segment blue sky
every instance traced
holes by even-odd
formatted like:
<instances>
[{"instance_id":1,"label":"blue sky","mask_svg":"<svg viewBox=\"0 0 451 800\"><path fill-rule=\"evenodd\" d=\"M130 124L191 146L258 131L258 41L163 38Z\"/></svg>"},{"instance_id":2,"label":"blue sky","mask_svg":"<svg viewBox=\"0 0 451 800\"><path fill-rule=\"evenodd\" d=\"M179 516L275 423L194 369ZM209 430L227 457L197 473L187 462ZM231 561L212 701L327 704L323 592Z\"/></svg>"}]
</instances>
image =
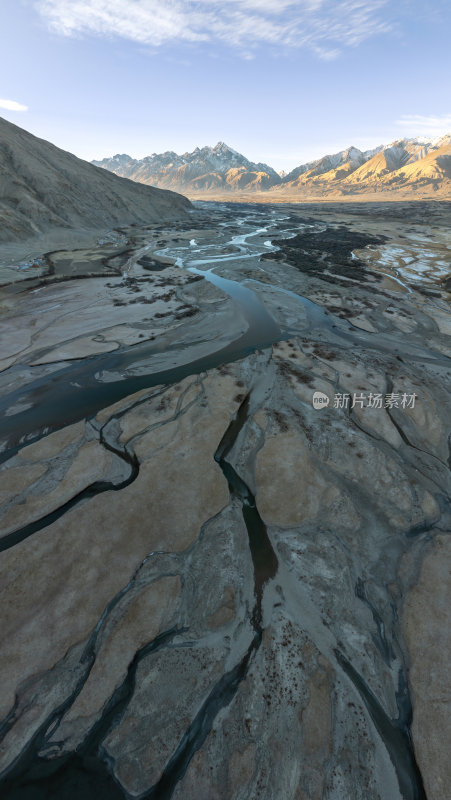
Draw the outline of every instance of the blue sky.
<instances>
[{"instance_id":1,"label":"blue sky","mask_svg":"<svg viewBox=\"0 0 451 800\"><path fill-rule=\"evenodd\" d=\"M124 151L136 157L166 150L181 152L222 140L253 160L287 170L310 159L353 145L365 149L406 136L451 133L451 57L450 52L451 0L340 0L79 0L1 0L0 9L0 115L63 148L89 160Z\"/></svg>"}]
</instances>

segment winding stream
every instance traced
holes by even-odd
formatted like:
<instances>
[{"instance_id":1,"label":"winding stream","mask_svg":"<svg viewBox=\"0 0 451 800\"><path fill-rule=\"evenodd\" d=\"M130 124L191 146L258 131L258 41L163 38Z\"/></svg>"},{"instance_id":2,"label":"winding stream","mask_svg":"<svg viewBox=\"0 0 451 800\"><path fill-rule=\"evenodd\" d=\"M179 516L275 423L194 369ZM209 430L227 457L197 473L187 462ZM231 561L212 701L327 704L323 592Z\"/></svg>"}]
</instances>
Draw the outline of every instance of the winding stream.
<instances>
[{"instance_id":1,"label":"winding stream","mask_svg":"<svg viewBox=\"0 0 451 800\"><path fill-rule=\"evenodd\" d=\"M254 260L257 269L264 271L258 261L262 254L280 249L268 239L257 244L248 241L258 236L263 237L274 228L274 237L292 238L293 232L274 227L286 217L277 217L265 226L258 225L264 213L259 212L234 219L223 226L246 226L251 229L216 245L195 246L192 239L188 246L161 249L158 254L173 257L177 266L205 279L230 297L247 324L245 332L224 346L214 349L198 358L183 359L184 344L166 346L156 341L122 347L113 352L72 361L50 375L46 374L17 389L3 395L0 401L0 441L4 443L0 455L0 462L4 461L24 445L52 431L96 414L99 410L143 389L158 385L175 383L186 377L241 359L255 350L268 348L274 343L291 337L294 331L277 323L265 305L248 284L270 290L293 299L298 303L303 318L308 318L305 327L297 327L296 333L325 330L329 340L350 348L356 343L391 353L396 352L390 334L378 333L377 342L371 341L372 335L330 314L321 306L301 295L274 284L244 277L241 281L219 276L214 270L225 263L244 259ZM182 356L180 364L163 370L152 368L152 358L162 354ZM403 354L415 359L428 360L427 352L407 343ZM232 246L239 252L225 254L220 251ZM10 413L14 405L23 406L26 410ZM8 372L12 377L17 367L11 367ZM433 353L433 361L441 358ZM109 375L108 380L102 380L105 374Z\"/></svg>"},{"instance_id":2,"label":"winding stream","mask_svg":"<svg viewBox=\"0 0 451 800\"><path fill-rule=\"evenodd\" d=\"M216 349L212 340L210 353L196 359L189 356L178 366L152 371L153 355L185 352L183 344L166 347L153 341L122 348L112 353L80 359L5 395L0 404L0 438L6 443L0 459L4 461L31 441L81 419L92 417L96 412L140 390L171 383L239 359L256 350L293 336L293 329L278 323L252 287L269 290L298 302L301 320L295 332L327 332L327 342L339 342L344 348L360 345L396 354L390 333L371 334L352 325L351 321L340 319L305 297L280 286L246 276L237 281L217 274L215 270L236 260L254 261L253 267L266 273L259 261L261 255L279 249L265 236L292 237L288 223L285 232L275 225L289 218L273 216L273 221L261 226L264 211L241 216L221 225L249 229L223 242L201 246L193 239L183 247L166 247L157 253L175 260L176 267L202 277L230 297L247 324L246 332ZM219 712L231 703L262 643L263 627L262 599L265 586L278 573L278 558L252 492L228 457L249 417L250 393L229 425L213 456L228 483L231 499L240 505L247 534L254 575L254 606L250 609L251 639L236 664L218 679L197 711L155 785L141 798L170 798L178 782L182 779L194 754L202 747ZM99 719L75 753L51 760L39 755L57 724L82 690L95 661L95 644L104 621L128 586L108 606L89 641L84 658L85 670L74 690L39 729L4 784L11 798L19 796L15 789L27 791L47 783L51 797L68 797L71 785L78 782L80 794L92 800L102 792L112 798L125 797L102 761L102 742L121 717L134 691L138 665L148 656L165 647L176 647L175 638L186 629L172 628L138 649L120 686L113 692ZM412 709L404 674L400 673L396 699L400 718L392 720L360 674L338 648L334 651L337 664L359 693L395 767L402 796L407 800L425 800L426 796L410 738ZM139 474L139 463L134 453L107 438L106 425L98 430L100 444L125 463L124 478L116 483L96 481L55 511L3 538L0 550L7 550L56 520L77 503L103 491L120 490L130 484ZM366 595L364 582L357 580L355 595L368 608L378 633L373 638L386 667L390 669L395 656L380 613ZM403 354L421 360L441 361L440 354L422 350L414 342L405 344ZM11 415L6 413L14 404L30 407ZM14 708L4 727L14 725ZM101 379L105 372L116 376L113 380Z\"/></svg>"},{"instance_id":3,"label":"winding stream","mask_svg":"<svg viewBox=\"0 0 451 800\"><path fill-rule=\"evenodd\" d=\"M265 349L274 343L290 336L291 332L280 327L253 291L240 282L219 276L212 269L223 261L246 257L256 259L270 248L274 250L278 248L267 243L262 249L248 244L247 239L266 232L268 228L260 228L231 238L229 242L216 247L222 250L227 244L239 247L240 253L226 256L208 253L208 259L196 258L200 248L184 248L182 258L179 248L166 248L159 253L174 257L177 266L202 277L220 289L231 298L247 323L247 331L228 344L201 357L164 370L153 371L149 361L155 354L161 354L163 345L149 342L121 348L113 353L98 355L74 361L51 374L36 379L28 384L4 395L0 401L0 438L7 444L0 456L0 461L6 460L21 446L59 428L93 415L103 408L144 388L177 382L189 375L193 375L242 358L257 349ZM295 297L307 314L310 324L331 327L330 319L321 307L306 298L267 284L261 284L268 288L274 288ZM5 413L16 404L32 405L26 410L13 414ZM101 381L104 373L122 376L116 380ZM213 265L209 270L201 270L195 266L200 263ZM166 348L168 354L174 348ZM15 367L8 371L13 374ZM205 250L211 250L211 244Z\"/></svg>"}]
</instances>

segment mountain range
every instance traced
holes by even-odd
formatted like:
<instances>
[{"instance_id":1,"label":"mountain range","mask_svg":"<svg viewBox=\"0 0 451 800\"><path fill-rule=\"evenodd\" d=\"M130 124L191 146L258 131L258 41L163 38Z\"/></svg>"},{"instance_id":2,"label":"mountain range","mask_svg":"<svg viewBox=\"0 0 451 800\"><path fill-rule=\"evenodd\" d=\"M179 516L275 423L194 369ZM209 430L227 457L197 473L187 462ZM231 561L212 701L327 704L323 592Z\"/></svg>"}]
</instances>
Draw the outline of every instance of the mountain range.
<instances>
[{"instance_id":1,"label":"mountain range","mask_svg":"<svg viewBox=\"0 0 451 800\"><path fill-rule=\"evenodd\" d=\"M167 189L178 187L189 188L193 193L219 190L217 189L255 191L268 189L281 181L279 174L267 164L251 162L244 156L231 148L223 142L219 142L215 147L196 148L193 152L179 155L171 151L147 156L140 160L134 159L126 154L118 155L98 161L92 161L96 166L103 167L121 176L143 183L151 184Z\"/></svg>"},{"instance_id":2,"label":"mountain range","mask_svg":"<svg viewBox=\"0 0 451 800\"><path fill-rule=\"evenodd\" d=\"M220 196L236 193L251 193L264 192L271 196L339 197L385 192L397 194L411 194L419 197L428 196L451 197L451 134L435 138L406 138L365 151L352 147L298 166L289 173L279 173L267 164L253 162L221 141L214 147L204 147L179 155L171 151L160 154L153 154L142 159L135 159L125 153L91 162L98 166L135 181L181 192L193 198Z\"/></svg>"},{"instance_id":3,"label":"mountain range","mask_svg":"<svg viewBox=\"0 0 451 800\"><path fill-rule=\"evenodd\" d=\"M149 186L142 186L109 173L37 137L0 117L0 243L33 237L52 230L71 229L101 229L119 224L146 223L183 217L191 206L188 200L180 195Z\"/></svg>"}]
</instances>

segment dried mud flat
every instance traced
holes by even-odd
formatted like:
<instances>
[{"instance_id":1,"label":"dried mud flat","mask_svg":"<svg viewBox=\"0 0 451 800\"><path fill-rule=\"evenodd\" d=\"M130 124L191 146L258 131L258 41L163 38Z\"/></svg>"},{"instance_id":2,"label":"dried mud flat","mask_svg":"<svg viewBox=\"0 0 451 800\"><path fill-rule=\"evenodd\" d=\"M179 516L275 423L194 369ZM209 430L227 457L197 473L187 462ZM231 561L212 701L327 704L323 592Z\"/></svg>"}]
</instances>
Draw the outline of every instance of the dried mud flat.
<instances>
[{"instance_id":1,"label":"dried mud flat","mask_svg":"<svg viewBox=\"0 0 451 800\"><path fill-rule=\"evenodd\" d=\"M96 244L49 253L34 266L34 258L8 265L0 295L1 354L0 375L0 497L3 630L0 703L0 780L4 799L167 798L234 800L443 800L449 787L451 609L450 533L450 205L445 203L297 205L201 204L185 223L116 230ZM315 391L329 398L328 407L313 408ZM20 272L20 281L8 283L10 272Z\"/></svg>"}]
</instances>

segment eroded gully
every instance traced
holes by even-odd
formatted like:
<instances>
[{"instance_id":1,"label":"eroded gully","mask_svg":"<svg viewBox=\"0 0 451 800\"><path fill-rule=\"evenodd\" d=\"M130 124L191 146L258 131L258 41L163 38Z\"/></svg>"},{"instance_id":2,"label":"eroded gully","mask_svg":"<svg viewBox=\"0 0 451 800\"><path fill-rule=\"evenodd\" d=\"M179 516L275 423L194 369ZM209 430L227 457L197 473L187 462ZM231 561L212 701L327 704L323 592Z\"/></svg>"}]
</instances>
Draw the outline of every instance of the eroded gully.
<instances>
[{"instance_id":1,"label":"eroded gully","mask_svg":"<svg viewBox=\"0 0 451 800\"><path fill-rule=\"evenodd\" d=\"M102 747L103 740L120 722L133 694L138 665L148 656L167 646L175 646L172 640L186 630L175 628L163 633L137 651L128 668L126 677L105 705L103 713L75 752L48 759L38 754L46 749L48 741L53 737L59 723L78 697L89 676L96 658L95 646L100 632L107 618L119 601L133 585L139 569L134 578L108 605L85 648L81 659L86 665L81 678L66 700L45 720L17 760L1 781L5 799L24 800L43 790L48 799L64 797L68 800L98 800L99 796L125 800L127 796L115 779L107 756ZM228 483L231 497L240 503L247 532L254 573L254 603L250 620L253 632L250 644L240 661L220 678L211 690L166 765L157 783L140 796L140 800L169 800L178 784L185 774L194 755L200 749L211 730L218 712L231 703L262 641L262 602L264 586L277 573L278 563L264 523L257 510L254 495L227 459L248 417L250 395L243 402L220 442L214 457ZM13 709L0 732L4 736L13 724L15 709Z\"/></svg>"},{"instance_id":2,"label":"eroded gully","mask_svg":"<svg viewBox=\"0 0 451 800\"><path fill-rule=\"evenodd\" d=\"M233 237L215 249L222 249L227 245L237 247L240 252L225 256L215 253L211 245L201 248L166 248L158 252L174 258L177 266L204 278L228 295L246 321L247 327L244 333L224 346L205 355L164 370L152 371L151 358L163 351L169 355L176 348L148 342L122 348L114 352L73 361L62 368L33 380L26 385L5 394L0 401L0 463L8 459L22 447L53 431L94 415L99 411L142 389L175 383L190 375L194 375L243 358L258 349L266 349L276 342L307 331L320 337L326 331L328 341L349 348L355 345L396 354L392 338L382 333L378 334L376 343L373 336L330 314L321 306L301 295L271 283L261 283L254 278L246 282L276 291L281 297L288 296L298 302L301 316L305 322L294 329L278 325L253 290L239 281L221 277L212 270L219 265L243 258L258 260L263 253L280 249L269 240L257 245L249 244L250 238L270 232L269 224ZM414 360L441 360L440 354L429 354L408 343L402 352ZM24 407L24 411L10 412L15 405ZM284 231L279 229L273 234L284 237ZM198 268L211 263L210 270ZM285 237L292 237L292 233L285 231ZM177 345L179 354L184 346ZM9 369L11 376L15 367Z\"/></svg>"},{"instance_id":3,"label":"eroded gully","mask_svg":"<svg viewBox=\"0 0 451 800\"><path fill-rule=\"evenodd\" d=\"M18 397L6 397L8 405L26 395L27 399L40 402L24 413L0 420L0 436L12 427L5 456L9 456L27 442L87 416L140 389L178 381L185 377L240 358L256 349L262 349L283 338L288 338L292 332L280 328L251 290L237 282L198 269L193 261L187 262L178 256L177 265L203 276L231 296L245 317L249 329L242 336L222 349L177 368L138 376L130 375L119 381L103 384L95 379L95 374L102 370L118 371L143 362L153 352L151 347L125 348L111 356L86 359L17 391ZM215 458L228 483L231 496L241 504L254 568L254 606L251 619L254 634L248 649L239 663L214 686L165 768L159 781L142 798L169 798L185 772L194 753L201 748L219 710L230 703L247 672L251 659L260 646L262 634L262 598L264 585L277 572L277 559L249 488L227 459L247 418L250 401L247 397L217 448ZM136 666L144 657L165 644L166 639L149 643L136 654L123 685L115 692L99 725L91 733L77 756L66 757L58 765L54 760L51 768L34 754L27 757L25 771L15 769L7 779L7 788L42 785L42 779L58 774L57 791L68 789L75 773L83 775L87 769L85 761L95 760L102 740L117 722L133 690ZM407 719L402 734L392 727L388 732L371 698L365 695L357 672L336 652L338 663L362 694L394 763L401 750L404 754L397 769L403 796L409 800L424 797L421 781L409 741ZM348 344L354 339L349 325L339 330L321 308L305 298L277 287L271 287L298 298L306 314L309 327L326 328ZM134 479L139 468L130 453L113 451L128 462L131 468L130 476L121 484L114 486L94 485L88 488L89 496L107 488L122 488ZM266 232L266 228L233 238L230 243L243 248L238 257L257 257L259 252L245 253L247 238ZM118 786L99 764L99 774L113 797L124 797ZM236 256L211 258L209 262L233 260ZM95 796L99 786L92 793L86 788L83 795L89 799ZM74 392L73 382L79 383L79 391ZM362 335L359 331L358 340L362 344Z\"/></svg>"}]
</instances>

